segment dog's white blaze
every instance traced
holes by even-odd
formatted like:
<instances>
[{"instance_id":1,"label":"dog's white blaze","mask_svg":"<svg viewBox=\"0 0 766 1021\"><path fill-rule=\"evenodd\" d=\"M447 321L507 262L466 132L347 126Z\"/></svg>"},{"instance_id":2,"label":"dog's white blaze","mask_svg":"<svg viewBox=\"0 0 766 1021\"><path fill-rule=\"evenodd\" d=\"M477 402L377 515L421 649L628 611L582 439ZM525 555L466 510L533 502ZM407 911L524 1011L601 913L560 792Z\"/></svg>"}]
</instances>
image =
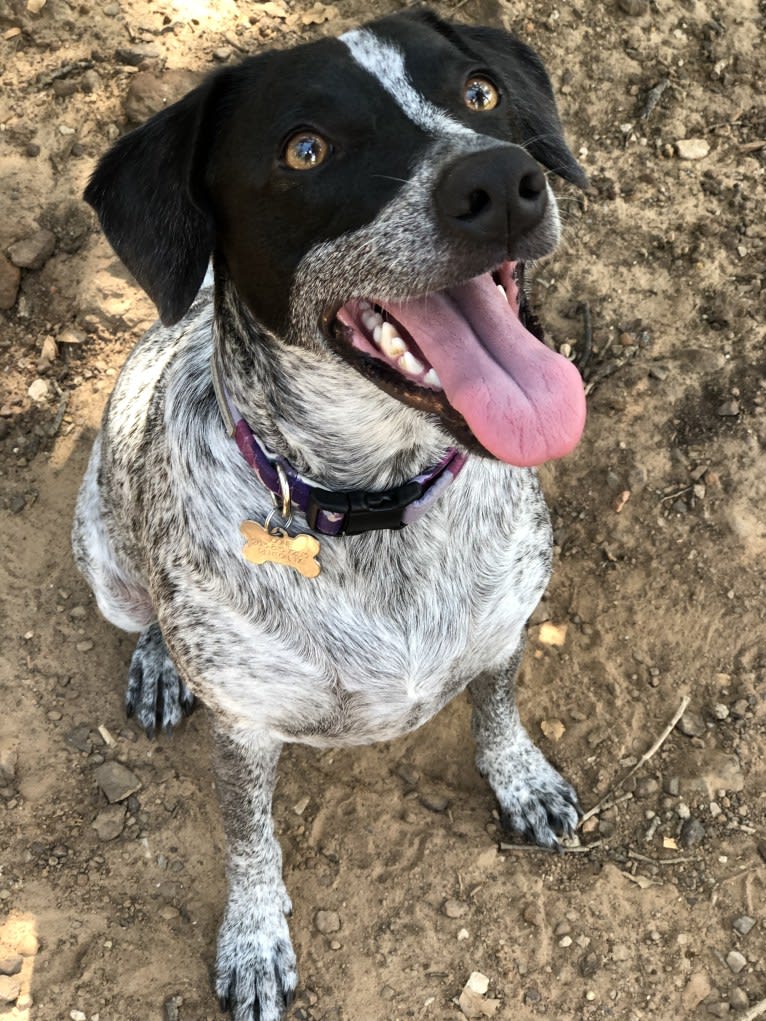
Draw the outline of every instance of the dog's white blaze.
<instances>
[{"instance_id":1,"label":"dog's white blaze","mask_svg":"<svg viewBox=\"0 0 766 1021\"><path fill-rule=\"evenodd\" d=\"M393 98L409 119L434 136L452 135L473 136L475 132L466 127L430 102L415 88L406 71L403 54L399 48L366 29L356 29L343 34L338 38L346 45L355 61L378 80L381 85Z\"/></svg>"}]
</instances>

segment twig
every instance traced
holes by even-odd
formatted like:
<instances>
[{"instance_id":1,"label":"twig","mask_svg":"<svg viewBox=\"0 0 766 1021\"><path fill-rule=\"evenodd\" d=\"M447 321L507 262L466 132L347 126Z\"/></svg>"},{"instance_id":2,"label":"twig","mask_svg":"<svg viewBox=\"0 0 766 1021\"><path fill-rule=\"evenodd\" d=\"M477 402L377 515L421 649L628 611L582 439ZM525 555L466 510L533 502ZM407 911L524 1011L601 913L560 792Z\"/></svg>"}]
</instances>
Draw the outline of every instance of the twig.
<instances>
[{"instance_id":1,"label":"twig","mask_svg":"<svg viewBox=\"0 0 766 1021\"><path fill-rule=\"evenodd\" d=\"M666 90L670 84L669 79L665 78L648 91L643 108L639 115L639 119L647 119L650 115Z\"/></svg>"},{"instance_id":2,"label":"twig","mask_svg":"<svg viewBox=\"0 0 766 1021\"><path fill-rule=\"evenodd\" d=\"M766 148L766 139L761 139L740 144L738 147L741 152L746 153L751 153Z\"/></svg>"},{"instance_id":3,"label":"twig","mask_svg":"<svg viewBox=\"0 0 766 1021\"><path fill-rule=\"evenodd\" d=\"M664 496L660 499L660 503L668 501L673 500L687 493L693 489L693 485L689 485L675 492L670 493Z\"/></svg>"},{"instance_id":4,"label":"twig","mask_svg":"<svg viewBox=\"0 0 766 1021\"><path fill-rule=\"evenodd\" d=\"M598 803L581 817L579 827L589 818L601 811L607 799L617 791L644 765L653 757L668 737L691 702L689 696L684 696L679 707L670 722L649 750L643 755L639 761Z\"/></svg>"},{"instance_id":5,"label":"twig","mask_svg":"<svg viewBox=\"0 0 766 1021\"><path fill-rule=\"evenodd\" d=\"M754 1005L744 1014L740 1015L738 1021L753 1021L766 1013L766 998Z\"/></svg>"},{"instance_id":6,"label":"twig","mask_svg":"<svg viewBox=\"0 0 766 1021\"><path fill-rule=\"evenodd\" d=\"M583 316L583 339L582 352L580 356L577 360L577 367L583 375L590 360L592 353L592 322L591 311L589 302L583 301L579 307L579 311L581 311Z\"/></svg>"},{"instance_id":7,"label":"twig","mask_svg":"<svg viewBox=\"0 0 766 1021\"><path fill-rule=\"evenodd\" d=\"M560 844L556 847L551 848L535 845L513 844L501 842L499 845L500 851L558 853L571 854L586 853L602 845L602 840L596 840L587 845L572 847L565 846Z\"/></svg>"},{"instance_id":8,"label":"twig","mask_svg":"<svg viewBox=\"0 0 766 1021\"><path fill-rule=\"evenodd\" d=\"M637 852L628 849L628 857L640 861L656 865L665 865L694 862L695 858L684 856L677 856L670 858L658 859L643 855Z\"/></svg>"}]
</instances>

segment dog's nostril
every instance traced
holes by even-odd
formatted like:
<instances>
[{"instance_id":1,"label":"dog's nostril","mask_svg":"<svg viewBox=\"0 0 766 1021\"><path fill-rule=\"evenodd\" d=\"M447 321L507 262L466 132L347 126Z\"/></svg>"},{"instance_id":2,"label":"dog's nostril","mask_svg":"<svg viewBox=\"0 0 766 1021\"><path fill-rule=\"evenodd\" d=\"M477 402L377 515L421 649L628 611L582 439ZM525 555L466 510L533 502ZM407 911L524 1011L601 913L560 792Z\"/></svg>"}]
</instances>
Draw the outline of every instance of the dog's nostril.
<instances>
[{"instance_id":1,"label":"dog's nostril","mask_svg":"<svg viewBox=\"0 0 766 1021\"><path fill-rule=\"evenodd\" d=\"M491 197L484 189L475 189L468 194L465 199L464 211L458 214L455 218L466 221L470 221L474 219L491 206Z\"/></svg>"},{"instance_id":2,"label":"dog's nostril","mask_svg":"<svg viewBox=\"0 0 766 1021\"><path fill-rule=\"evenodd\" d=\"M546 184L544 175L540 170L536 169L523 175L519 183L519 195L522 199L532 201L536 200L545 189Z\"/></svg>"}]
</instances>

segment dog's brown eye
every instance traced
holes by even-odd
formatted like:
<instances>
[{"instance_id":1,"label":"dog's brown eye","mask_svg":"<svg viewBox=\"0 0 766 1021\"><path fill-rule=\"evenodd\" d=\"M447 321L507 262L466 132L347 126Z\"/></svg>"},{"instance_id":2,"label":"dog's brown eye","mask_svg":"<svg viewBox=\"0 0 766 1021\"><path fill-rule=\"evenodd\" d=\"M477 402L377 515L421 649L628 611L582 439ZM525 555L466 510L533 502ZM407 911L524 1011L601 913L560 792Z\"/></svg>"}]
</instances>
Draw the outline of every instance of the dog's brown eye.
<instances>
[{"instance_id":1,"label":"dog's brown eye","mask_svg":"<svg viewBox=\"0 0 766 1021\"><path fill-rule=\"evenodd\" d=\"M290 137L285 146L283 154L284 163L293 170L309 170L323 163L331 151L327 141L318 134L308 131L301 131Z\"/></svg>"},{"instance_id":2,"label":"dog's brown eye","mask_svg":"<svg viewBox=\"0 0 766 1021\"><path fill-rule=\"evenodd\" d=\"M471 109L478 112L493 110L499 102L499 94L497 88L489 79L478 76L472 76L466 83L464 94L465 104Z\"/></svg>"}]
</instances>

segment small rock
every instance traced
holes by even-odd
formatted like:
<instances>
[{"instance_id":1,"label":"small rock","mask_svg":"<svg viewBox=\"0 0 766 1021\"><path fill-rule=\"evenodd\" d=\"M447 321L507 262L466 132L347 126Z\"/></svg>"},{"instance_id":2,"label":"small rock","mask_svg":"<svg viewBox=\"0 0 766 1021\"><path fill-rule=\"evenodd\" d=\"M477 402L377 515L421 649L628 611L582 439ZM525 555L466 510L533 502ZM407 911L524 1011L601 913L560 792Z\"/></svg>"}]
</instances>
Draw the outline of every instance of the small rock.
<instances>
[{"instance_id":1,"label":"small rock","mask_svg":"<svg viewBox=\"0 0 766 1021\"><path fill-rule=\"evenodd\" d=\"M0 309L5 310L11 309L14 305L17 297L20 281L20 270L10 262L4 255L0 253Z\"/></svg>"},{"instance_id":2,"label":"small rock","mask_svg":"<svg viewBox=\"0 0 766 1021\"><path fill-rule=\"evenodd\" d=\"M566 642L568 628L567 624L557 625L549 621L541 624L539 632L539 641L543 644L558 647L564 646Z\"/></svg>"},{"instance_id":3,"label":"small rock","mask_svg":"<svg viewBox=\"0 0 766 1021\"><path fill-rule=\"evenodd\" d=\"M0 748L0 786L4 787L13 785L15 781L18 758L17 749L11 745Z\"/></svg>"},{"instance_id":4,"label":"small rock","mask_svg":"<svg viewBox=\"0 0 766 1021\"><path fill-rule=\"evenodd\" d=\"M738 950L731 950L726 958L726 962L731 971L735 974L739 974L747 965L747 959Z\"/></svg>"},{"instance_id":5,"label":"small rock","mask_svg":"<svg viewBox=\"0 0 766 1021\"><path fill-rule=\"evenodd\" d=\"M601 960L598 954L594 951L588 951L581 959L579 965L579 971L583 978L593 978L598 971L601 965Z\"/></svg>"},{"instance_id":6,"label":"small rock","mask_svg":"<svg viewBox=\"0 0 766 1021\"><path fill-rule=\"evenodd\" d=\"M680 779L676 776L669 777L666 777L663 782L663 790L669 795L675 797L679 796L680 792Z\"/></svg>"},{"instance_id":7,"label":"small rock","mask_svg":"<svg viewBox=\"0 0 766 1021\"><path fill-rule=\"evenodd\" d=\"M34 957L37 953L39 949L39 941L33 933L28 930L23 935L20 940L17 940L16 945L17 952L23 957Z\"/></svg>"},{"instance_id":8,"label":"small rock","mask_svg":"<svg viewBox=\"0 0 766 1021\"><path fill-rule=\"evenodd\" d=\"M728 706L722 703L716 703L713 707L713 714L717 720L726 720L730 714Z\"/></svg>"},{"instance_id":9,"label":"small rock","mask_svg":"<svg viewBox=\"0 0 766 1021\"><path fill-rule=\"evenodd\" d=\"M302 816L308 806L310 802L310 796L304 796L293 806L293 810L296 815Z\"/></svg>"},{"instance_id":10,"label":"small rock","mask_svg":"<svg viewBox=\"0 0 766 1021\"><path fill-rule=\"evenodd\" d=\"M397 765L396 772L398 776L402 779L407 786L414 788L418 783L420 776L419 771L406 762L402 761Z\"/></svg>"},{"instance_id":11,"label":"small rock","mask_svg":"<svg viewBox=\"0 0 766 1021\"><path fill-rule=\"evenodd\" d=\"M81 81L81 88L83 92L89 94L98 90L101 85L101 77L94 69L89 69L83 75Z\"/></svg>"},{"instance_id":12,"label":"small rock","mask_svg":"<svg viewBox=\"0 0 766 1021\"><path fill-rule=\"evenodd\" d=\"M122 801L142 788L141 782L135 774L122 764L113 761L105 763L95 770L96 781L111 804Z\"/></svg>"},{"instance_id":13,"label":"small rock","mask_svg":"<svg viewBox=\"0 0 766 1021\"><path fill-rule=\"evenodd\" d=\"M690 849L701 843L705 835L705 830L703 824L693 817L688 819L683 823L679 839L681 847L686 849Z\"/></svg>"},{"instance_id":14,"label":"small rock","mask_svg":"<svg viewBox=\"0 0 766 1021\"><path fill-rule=\"evenodd\" d=\"M21 971L23 960L20 954L15 954L11 956L0 960L0 975L9 976L17 975Z\"/></svg>"},{"instance_id":15,"label":"small rock","mask_svg":"<svg viewBox=\"0 0 766 1021\"><path fill-rule=\"evenodd\" d=\"M530 1004L539 1003L541 999L540 991L535 987L531 987L524 992L524 1002Z\"/></svg>"},{"instance_id":16,"label":"small rock","mask_svg":"<svg viewBox=\"0 0 766 1021\"><path fill-rule=\"evenodd\" d=\"M50 390L49 382L42 378L36 378L28 389L28 396L35 402L41 402L47 400Z\"/></svg>"},{"instance_id":17,"label":"small rock","mask_svg":"<svg viewBox=\"0 0 766 1021\"><path fill-rule=\"evenodd\" d=\"M21 988L20 984L20 980L17 976L0 975L0 1006L8 1006L14 1004L19 997Z\"/></svg>"},{"instance_id":18,"label":"small rock","mask_svg":"<svg viewBox=\"0 0 766 1021\"><path fill-rule=\"evenodd\" d=\"M73 1021L87 1021L87 1015L82 1011L78 1009L74 1009L70 1011L69 1018Z\"/></svg>"},{"instance_id":19,"label":"small rock","mask_svg":"<svg viewBox=\"0 0 766 1021\"><path fill-rule=\"evenodd\" d=\"M563 948L567 948L571 946L573 942L572 937L567 934L560 939L558 943L559 947Z\"/></svg>"},{"instance_id":20,"label":"small rock","mask_svg":"<svg viewBox=\"0 0 766 1021\"><path fill-rule=\"evenodd\" d=\"M191 71L179 69L170 69L159 75L146 70L133 75L123 106L127 119L134 124L139 124L173 103L199 84L201 76Z\"/></svg>"},{"instance_id":21,"label":"small rock","mask_svg":"<svg viewBox=\"0 0 766 1021\"><path fill-rule=\"evenodd\" d=\"M718 417L735 417L739 415L740 411L740 403L735 399L730 399L718 407L717 411Z\"/></svg>"},{"instance_id":22,"label":"small rock","mask_svg":"<svg viewBox=\"0 0 766 1021\"><path fill-rule=\"evenodd\" d=\"M647 13L649 6L648 0L618 0L618 6L620 10L629 15L636 17Z\"/></svg>"},{"instance_id":23,"label":"small rock","mask_svg":"<svg viewBox=\"0 0 766 1021\"><path fill-rule=\"evenodd\" d=\"M78 652L83 653L90 651L94 648L94 643L90 640L84 640L76 643L76 648Z\"/></svg>"},{"instance_id":24,"label":"small rock","mask_svg":"<svg viewBox=\"0 0 766 1021\"><path fill-rule=\"evenodd\" d=\"M744 915L737 918L733 923L733 928L743 936L747 936L754 926L755 924L755 919L745 915ZM0 965L0 971L3 969Z\"/></svg>"},{"instance_id":25,"label":"small rock","mask_svg":"<svg viewBox=\"0 0 766 1021\"><path fill-rule=\"evenodd\" d=\"M444 914L449 918L456 919L464 916L468 911L468 907L465 903L455 899L449 899L444 902L442 909Z\"/></svg>"},{"instance_id":26,"label":"small rock","mask_svg":"<svg viewBox=\"0 0 766 1021\"><path fill-rule=\"evenodd\" d=\"M99 812L92 824L101 840L106 841L116 839L124 831L126 808L123 804L111 805Z\"/></svg>"},{"instance_id":27,"label":"small rock","mask_svg":"<svg viewBox=\"0 0 766 1021\"><path fill-rule=\"evenodd\" d=\"M59 344L80 344L84 343L86 338L84 333L71 327L67 327L59 333L57 340Z\"/></svg>"},{"instance_id":28,"label":"small rock","mask_svg":"<svg viewBox=\"0 0 766 1021\"><path fill-rule=\"evenodd\" d=\"M163 1006L165 1017L165 1021L179 1021L179 1008L183 1003L183 997L176 995L166 999Z\"/></svg>"},{"instance_id":29,"label":"small rock","mask_svg":"<svg viewBox=\"0 0 766 1021\"><path fill-rule=\"evenodd\" d=\"M698 737L703 736L706 732L706 727L703 718L698 712L688 709L681 717L677 725L677 729L686 736L693 737Z\"/></svg>"},{"instance_id":30,"label":"small rock","mask_svg":"<svg viewBox=\"0 0 766 1021\"><path fill-rule=\"evenodd\" d=\"M730 1004L724 1001L721 1002L709 1004L707 1008L708 1012L715 1017L722 1018L727 1017L730 1012Z\"/></svg>"},{"instance_id":31,"label":"small rock","mask_svg":"<svg viewBox=\"0 0 766 1021\"><path fill-rule=\"evenodd\" d=\"M215 50L213 54L215 60L220 62L224 62L228 60L231 56L232 52L230 48L223 47Z\"/></svg>"},{"instance_id":32,"label":"small rock","mask_svg":"<svg viewBox=\"0 0 766 1021\"><path fill-rule=\"evenodd\" d=\"M83 723L70 730L65 736L65 741L80 751L86 753L90 753L93 747L90 735L93 728L88 723Z\"/></svg>"},{"instance_id":33,"label":"small rock","mask_svg":"<svg viewBox=\"0 0 766 1021\"><path fill-rule=\"evenodd\" d=\"M489 978L480 972L472 972L464 988L469 990L481 996L486 995L489 987Z\"/></svg>"},{"instance_id":34,"label":"small rock","mask_svg":"<svg viewBox=\"0 0 766 1021\"><path fill-rule=\"evenodd\" d=\"M656 795L659 790L659 784L657 780L653 778L644 778L637 783L635 792L635 796L640 799L645 799Z\"/></svg>"},{"instance_id":35,"label":"small rock","mask_svg":"<svg viewBox=\"0 0 766 1021\"><path fill-rule=\"evenodd\" d=\"M55 236L50 230L42 229L34 234L13 244L8 250L9 257L14 265L20 268L36 270L41 268L54 251L56 240Z\"/></svg>"},{"instance_id":36,"label":"small rock","mask_svg":"<svg viewBox=\"0 0 766 1021\"><path fill-rule=\"evenodd\" d=\"M691 139L681 139L676 142L676 150L679 157L686 160L699 160L704 158L710 153L710 145L706 139L693 138Z\"/></svg>"},{"instance_id":37,"label":"small rock","mask_svg":"<svg viewBox=\"0 0 766 1021\"><path fill-rule=\"evenodd\" d=\"M38 363L38 371L44 371L51 366L58 356L58 348L56 342L52 336L46 336L43 341L40 356Z\"/></svg>"},{"instance_id":38,"label":"small rock","mask_svg":"<svg viewBox=\"0 0 766 1021\"><path fill-rule=\"evenodd\" d=\"M747 1008L749 1005L749 998L746 991L740 987L735 987L730 991L729 998L729 1002L732 1008L736 1010Z\"/></svg>"},{"instance_id":39,"label":"small rock","mask_svg":"<svg viewBox=\"0 0 766 1021\"><path fill-rule=\"evenodd\" d=\"M41 148L39 144L30 142L26 145L25 149L25 153L28 157L33 158L38 156L41 152Z\"/></svg>"},{"instance_id":40,"label":"small rock","mask_svg":"<svg viewBox=\"0 0 766 1021\"><path fill-rule=\"evenodd\" d=\"M699 971L692 974L683 991L681 999L685 1011L689 1013L695 1009L712 991L712 985L709 977L706 972Z\"/></svg>"},{"instance_id":41,"label":"small rock","mask_svg":"<svg viewBox=\"0 0 766 1021\"><path fill-rule=\"evenodd\" d=\"M557 743L565 733L566 728L562 721L555 719L553 720L542 720L540 724L540 728L544 736L549 739L552 743Z\"/></svg>"},{"instance_id":42,"label":"small rock","mask_svg":"<svg viewBox=\"0 0 766 1021\"><path fill-rule=\"evenodd\" d=\"M421 794L419 798L420 802L424 807L433 812L438 813L445 812L449 804L449 799L445 796L434 791L426 791Z\"/></svg>"},{"instance_id":43,"label":"small rock","mask_svg":"<svg viewBox=\"0 0 766 1021\"><path fill-rule=\"evenodd\" d=\"M321 933L327 934L339 931L341 927L341 922L339 916L335 911L327 910L320 910L316 913L314 921L316 929Z\"/></svg>"}]
</instances>

